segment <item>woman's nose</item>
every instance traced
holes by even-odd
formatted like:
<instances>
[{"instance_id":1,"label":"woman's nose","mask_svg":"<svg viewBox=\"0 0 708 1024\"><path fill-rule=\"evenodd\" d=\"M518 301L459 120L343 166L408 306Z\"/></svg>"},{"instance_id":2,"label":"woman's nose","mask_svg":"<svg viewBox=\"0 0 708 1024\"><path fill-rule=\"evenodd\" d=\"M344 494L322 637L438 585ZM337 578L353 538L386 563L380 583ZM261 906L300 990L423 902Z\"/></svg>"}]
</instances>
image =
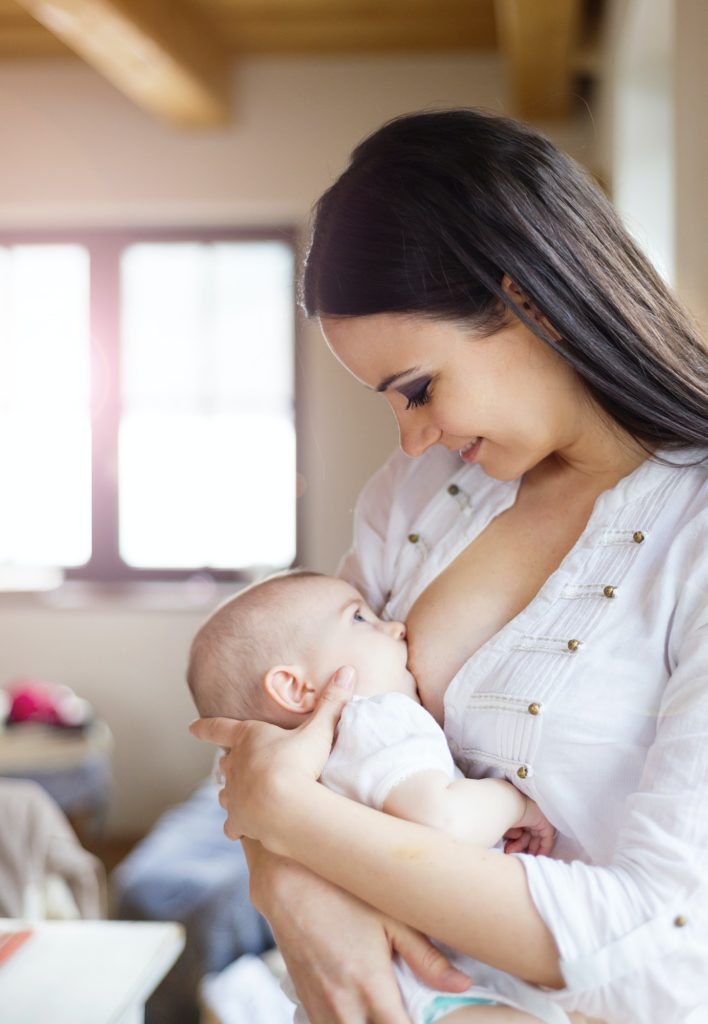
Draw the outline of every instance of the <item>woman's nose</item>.
<instances>
[{"instance_id":1,"label":"woman's nose","mask_svg":"<svg viewBox=\"0 0 708 1024\"><path fill-rule=\"evenodd\" d=\"M412 457L418 457L439 441L441 432L429 423L422 422L413 423L409 421L404 423L400 414L397 418L399 433L399 441L401 449L408 455Z\"/></svg>"}]
</instances>

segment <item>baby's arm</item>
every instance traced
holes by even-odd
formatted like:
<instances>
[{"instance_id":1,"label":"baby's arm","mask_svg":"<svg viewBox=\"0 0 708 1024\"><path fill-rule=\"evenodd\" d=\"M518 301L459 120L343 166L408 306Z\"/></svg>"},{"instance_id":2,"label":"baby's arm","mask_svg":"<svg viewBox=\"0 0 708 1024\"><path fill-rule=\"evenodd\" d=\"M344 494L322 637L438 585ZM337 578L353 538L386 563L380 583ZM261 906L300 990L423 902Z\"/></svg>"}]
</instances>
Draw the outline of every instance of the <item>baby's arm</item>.
<instances>
[{"instance_id":1,"label":"baby's arm","mask_svg":"<svg viewBox=\"0 0 708 1024\"><path fill-rule=\"evenodd\" d=\"M392 815L437 829L461 840L491 847L511 828L528 829L532 835L532 842L528 844L531 852L549 854L553 846L554 830L535 803L524 796L510 783L504 780L491 778L478 780L468 779L451 780L445 772L431 770L419 772L407 778L392 789L384 801L383 810Z\"/></svg>"}]
</instances>

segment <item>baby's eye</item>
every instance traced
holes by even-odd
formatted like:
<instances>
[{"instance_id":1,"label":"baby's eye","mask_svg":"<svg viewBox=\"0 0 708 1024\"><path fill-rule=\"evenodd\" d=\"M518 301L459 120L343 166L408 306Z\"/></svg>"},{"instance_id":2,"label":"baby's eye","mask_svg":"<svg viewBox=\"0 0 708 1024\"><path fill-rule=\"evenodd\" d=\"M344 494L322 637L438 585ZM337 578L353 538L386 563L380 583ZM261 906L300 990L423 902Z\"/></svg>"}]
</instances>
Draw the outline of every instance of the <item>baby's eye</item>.
<instances>
[{"instance_id":1,"label":"baby's eye","mask_svg":"<svg viewBox=\"0 0 708 1024\"><path fill-rule=\"evenodd\" d=\"M356 610L353 615L354 622L366 622L366 619L360 610Z\"/></svg>"},{"instance_id":2,"label":"baby's eye","mask_svg":"<svg viewBox=\"0 0 708 1024\"><path fill-rule=\"evenodd\" d=\"M412 393L401 392L407 401L406 410L424 405L430 401L431 394L430 391L430 380L427 380Z\"/></svg>"}]
</instances>

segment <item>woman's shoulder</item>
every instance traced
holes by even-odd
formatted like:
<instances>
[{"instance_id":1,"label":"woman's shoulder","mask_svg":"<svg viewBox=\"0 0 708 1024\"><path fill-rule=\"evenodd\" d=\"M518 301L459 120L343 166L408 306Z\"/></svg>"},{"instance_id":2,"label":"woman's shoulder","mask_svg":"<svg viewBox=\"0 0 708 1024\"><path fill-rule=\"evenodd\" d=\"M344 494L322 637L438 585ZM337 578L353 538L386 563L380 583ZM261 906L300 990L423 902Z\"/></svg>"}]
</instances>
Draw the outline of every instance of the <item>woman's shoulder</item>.
<instances>
[{"instance_id":1,"label":"woman's shoulder","mask_svg":"<svg viewBox=\"0 0 708 1024\"><path fill-rule=\"evenodd\" d=\"M686 525L701 532L705 537L708 532L708 449L691 449L677 452L665 453L661 467L665 480L663 491L667 507L676 509Z\"/></svg>"},{"instance_id":2,"label":"woman's shoulder","mask_svg":"<svg viewBox=\"0 0 708 1024\"><path fill-rule=\"evenodd\" d=\"M708 510L708 449L693 448L674 451L661 450L649 457L636 469L601 496L598 505L606 515L620 514L622 510L640 507L666 521L672 519L675 524L674 529Z\"/></svg>"}]
</instances>

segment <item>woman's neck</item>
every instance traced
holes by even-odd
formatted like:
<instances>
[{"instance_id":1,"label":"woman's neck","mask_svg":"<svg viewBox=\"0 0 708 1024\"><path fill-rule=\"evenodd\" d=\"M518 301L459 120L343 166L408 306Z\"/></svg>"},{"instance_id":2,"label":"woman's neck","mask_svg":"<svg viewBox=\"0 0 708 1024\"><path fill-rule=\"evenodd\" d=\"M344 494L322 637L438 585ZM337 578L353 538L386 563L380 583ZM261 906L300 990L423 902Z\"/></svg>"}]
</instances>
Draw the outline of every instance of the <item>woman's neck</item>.
<instances>
[{"instance_id":1,"label":"woman's neck","mask_svg":"<svg viewBox=\"0 0 708 1024\"><path fill-rule=\"evenodd\" d=\"M648 457L647 450L625 431L593 411L588 417L582 429L564 445L560 447L525 475L524 483L570 486L578 491L587 491L599 493L613 486L640 466Z\"/></svg>"}]
</instances>

